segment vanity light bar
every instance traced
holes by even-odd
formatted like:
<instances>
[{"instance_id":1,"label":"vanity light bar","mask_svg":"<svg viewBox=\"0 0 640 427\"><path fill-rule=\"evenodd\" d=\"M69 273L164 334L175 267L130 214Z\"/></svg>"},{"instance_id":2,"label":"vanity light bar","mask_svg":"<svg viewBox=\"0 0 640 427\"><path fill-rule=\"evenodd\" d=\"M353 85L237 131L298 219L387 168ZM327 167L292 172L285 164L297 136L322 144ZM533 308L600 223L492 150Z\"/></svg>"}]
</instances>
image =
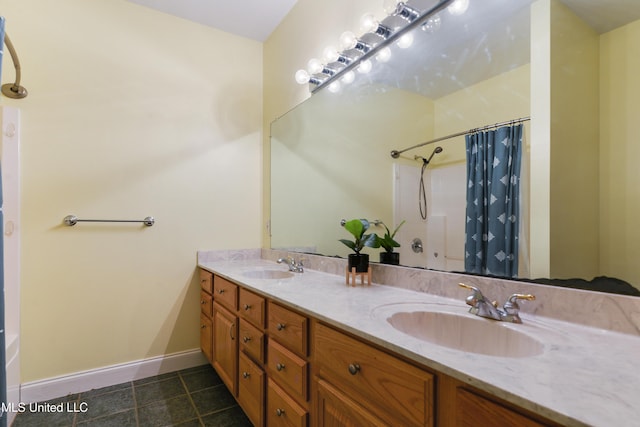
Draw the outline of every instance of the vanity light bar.
<instances>
[{"instance_id":1,"label":"vanity light bar","mask_svg":"<svg viewBox=\"0 0 640 427\"><path fill-rule=\"evenodd\" d=\"M436 6L422 13L400 1L395 10L388 17L398 16L406 20L407 24L403 27L394 30L384 25L377 24L374 31L367 33L381 38L380 42L373 45L358 38L353 46L339 53L339 59L332 63L342 67L339 70L323 64L323 70L319 73L311 75L305 70L299 70L296 74L296 80L300 83L309 83L309 88L312 94L337 82L349 72L356 69L360 64L371 59L380 51L398 40L404 35L421 25L430 18L456 1L457 0L441 0ZM361 52L360 56L354 57L346 52L355 50Z\"/></svg>"}]
</instances>

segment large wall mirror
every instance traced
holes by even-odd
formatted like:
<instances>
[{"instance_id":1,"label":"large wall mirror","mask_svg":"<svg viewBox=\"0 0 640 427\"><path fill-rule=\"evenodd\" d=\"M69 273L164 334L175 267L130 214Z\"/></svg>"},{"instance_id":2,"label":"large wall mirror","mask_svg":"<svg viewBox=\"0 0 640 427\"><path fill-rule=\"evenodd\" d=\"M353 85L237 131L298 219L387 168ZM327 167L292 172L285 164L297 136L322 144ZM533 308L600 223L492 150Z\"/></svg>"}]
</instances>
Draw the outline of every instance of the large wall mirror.
<instances>
[{"instance_id":1,"label":"large wall mirror","mask_svg":"<svg viewBox=\"0 0 640 427\"><path fill-rule=\"evenodd\" d=\"M390 152L464 131L525 118L521 177L519 279L582 279L589 281L604 276L619 279L640 290L640 228L636 225L640 216L640 144L633 126L640 114L640 13L640 3L635 0L533 0L529 1L471 0L466 12L456 16L445 10L413 32L413 44L408 48L392 47L390 57L375 62L371 71L335 92L323 89L271 124L271 247L345 258L350 250L337 240L350 237L340 225L342 219L364 218L382 221L391 229L405 220L397 235L401 265L464 272L466 183L465 136L450 138L402 153L398 159L391 158ZM406 3L424 9L435 1L410 1ZM375 262L381 249L367 249ZM371 232L384 233L384 228L372 226Z\"/></svg>"}]
</instances>

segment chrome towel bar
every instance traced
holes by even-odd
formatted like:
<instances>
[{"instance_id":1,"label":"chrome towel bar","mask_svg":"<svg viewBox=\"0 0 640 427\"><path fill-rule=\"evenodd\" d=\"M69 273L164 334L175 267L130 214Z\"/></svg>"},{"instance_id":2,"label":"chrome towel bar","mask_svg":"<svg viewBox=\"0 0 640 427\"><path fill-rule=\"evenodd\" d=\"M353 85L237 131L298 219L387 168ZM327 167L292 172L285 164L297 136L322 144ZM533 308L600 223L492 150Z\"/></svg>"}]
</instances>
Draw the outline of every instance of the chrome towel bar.
<instances>
[{"instance_id":1,"label":"chrome towel bar","mask_svg":"<svg viewBox=\"0 0 640 427\"><path fill-rule=\"evenodd\" d=\"M150 216L147 217L142 220L111 220L89 219L80 219L74 215L69 215L64 218L64 223L69 226L73 226L80 222L113 222L136 223L142 223L146 226L153 226L155 222L154 218Z\"/></svg>"}]
</instances>

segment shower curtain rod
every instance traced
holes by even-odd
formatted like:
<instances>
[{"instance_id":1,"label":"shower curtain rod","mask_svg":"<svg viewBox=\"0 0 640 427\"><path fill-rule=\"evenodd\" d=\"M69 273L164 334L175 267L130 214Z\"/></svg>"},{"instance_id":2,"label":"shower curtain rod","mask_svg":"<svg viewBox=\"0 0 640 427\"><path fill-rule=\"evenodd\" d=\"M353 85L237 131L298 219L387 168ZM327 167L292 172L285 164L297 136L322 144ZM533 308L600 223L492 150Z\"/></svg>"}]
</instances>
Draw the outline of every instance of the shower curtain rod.
<instances>
[{"instance_id":1,"label":"shower curtain rod","mask_svg":"<svg viewBox=\"0 0 640 427\"><path fill-rule=\"evenodd\" d=\"M421 143L399 151L397 150L392 150L390 154L392 158L396 159L403 153L407 151L427 145L433 143L438 142L456 137L479 132L491 129L510 124L514 125L526 121L530 121L530 116L520 118L494 124L478 128L473 128L466 131L460 132L442 137L437 138L426 142Z\"/></svg>"}]
</instances>

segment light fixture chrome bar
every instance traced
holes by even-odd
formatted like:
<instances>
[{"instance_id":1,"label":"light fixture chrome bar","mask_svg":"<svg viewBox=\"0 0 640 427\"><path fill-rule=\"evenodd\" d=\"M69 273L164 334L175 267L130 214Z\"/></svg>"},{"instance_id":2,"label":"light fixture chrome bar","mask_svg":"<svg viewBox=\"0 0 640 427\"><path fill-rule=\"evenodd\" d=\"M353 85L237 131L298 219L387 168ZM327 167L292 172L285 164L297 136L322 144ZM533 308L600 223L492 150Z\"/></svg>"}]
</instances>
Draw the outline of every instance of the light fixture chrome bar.
<instances>
[{"instance_id":1,"label":"light fixture chrome bar","mask_svg":"<svg viewBox=\"0 0 640 427\"><path fill-rule=\"evenodd\" d=\"M74 215L68 215L63 220L65 224L69 226L73 226L80 222L107 222L130 223L142 223L146 226L153 226L155 222L154 218L150 216L145 218L142 220L112 220L90 219L80 219Z\"/></svg>"},{"instance_id":2,"label":"light fixture chrome bar","mask_svg":"<svg viewBox=\"0 0 640 427\"><path fill-rule=\"evenodd\" d=\"M520 118L493 124L478 128L473 128L466 131L456 133L438 138L415 145L402 150L392 150L390 154L392 158L397 159L402 153L430 144L453 138L465 135L484 131L508 125L513 125L527 121L532 120L529 116Z\"/></svg>"},{"instance_id":3,"label":"light fixture chrome bar","mask_svg":"<svg viewBox=\"0 0 640 427\"><path fill-rule=\"evenodd\" d=\"M310 91L312 94L317 92L343 76L350 71L356 68L362 62L374 56L378 51L400 39L406 33L418 27L432 16L449 6L454 0L441 0L437 5L421 14L418 18L410 22L405 26L390 34L379 43L374 46L371 46L358 40L358 43L369 48L363 51L363 55L357 58L340 70L323 81Z\"/></svg>"}]
</instances>

